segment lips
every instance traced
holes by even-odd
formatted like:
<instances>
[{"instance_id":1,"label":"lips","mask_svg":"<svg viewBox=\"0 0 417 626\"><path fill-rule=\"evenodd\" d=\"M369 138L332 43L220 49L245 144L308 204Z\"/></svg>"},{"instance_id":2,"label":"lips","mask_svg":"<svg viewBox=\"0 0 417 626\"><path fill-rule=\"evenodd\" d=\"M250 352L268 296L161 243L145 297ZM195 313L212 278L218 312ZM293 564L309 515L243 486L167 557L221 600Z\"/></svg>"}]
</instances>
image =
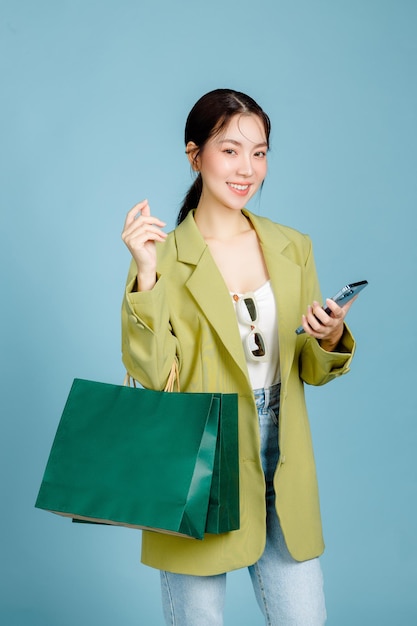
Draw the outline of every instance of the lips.
<instances>
[{"instance_id":1,"label":"lips","mask_svg":"<svg viewBox=\"0 0 417 626\"><path fill-rule=\"evenodd\" d=\"M250 185L248 184L228 183L227 184L232 190L240 195L246 195L250 189Z\"/></svg>"}]
</instances>

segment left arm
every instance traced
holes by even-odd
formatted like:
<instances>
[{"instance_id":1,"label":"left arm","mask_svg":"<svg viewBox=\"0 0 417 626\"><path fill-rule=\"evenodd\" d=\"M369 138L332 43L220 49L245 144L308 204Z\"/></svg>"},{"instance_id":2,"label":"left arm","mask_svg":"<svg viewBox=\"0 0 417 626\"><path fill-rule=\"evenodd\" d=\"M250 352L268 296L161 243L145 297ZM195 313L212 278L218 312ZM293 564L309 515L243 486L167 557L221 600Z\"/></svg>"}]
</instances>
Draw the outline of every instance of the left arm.
<instances>
[{"instance_id":1,"label":"left arm","mask_svg":"<svg viewBox=\"0 0 417 626\"><path fill-rule=\"evenodd\" d=\"M349 330L345 324L345 317L354 299L341 308L332 300L326 300L326 304L332 312L328 315L319 303L321 297L316 268L310 239L306 238L309 244L309 248L306 255L303 270L304 287L302 301L308 304L306 314L302 316L302 323L305 333L297 340L303 342L299 356L299 376L305 383L315 385L322 385L343 374L348 372L355 348L355 342Z\"/></svg>"}]
</instances>

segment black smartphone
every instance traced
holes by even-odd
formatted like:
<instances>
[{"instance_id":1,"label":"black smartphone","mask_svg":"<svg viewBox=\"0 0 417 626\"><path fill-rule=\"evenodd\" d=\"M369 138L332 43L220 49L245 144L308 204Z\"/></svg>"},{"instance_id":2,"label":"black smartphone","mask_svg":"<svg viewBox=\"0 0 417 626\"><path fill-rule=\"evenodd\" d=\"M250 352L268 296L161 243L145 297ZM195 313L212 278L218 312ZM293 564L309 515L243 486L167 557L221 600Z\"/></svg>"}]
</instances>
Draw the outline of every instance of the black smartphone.
<instances>
[{"instance_id":1,"label":"black smartphone","mask_svg":"<svg viewBox=\"0 0 417 626\"><path fill-rule=\"evenodd\" d=\"M363 289L368 285L368 280L364 280L359 282L351 283L346 285L335 294L331 299L336 302L340 306L342 306L351 300L355 296ZM299 326L295 331L297 335L303 334L305 332L302 326ZM323 308L328 315L332 312L329 307Z\"/></svg>"}]
</instances>

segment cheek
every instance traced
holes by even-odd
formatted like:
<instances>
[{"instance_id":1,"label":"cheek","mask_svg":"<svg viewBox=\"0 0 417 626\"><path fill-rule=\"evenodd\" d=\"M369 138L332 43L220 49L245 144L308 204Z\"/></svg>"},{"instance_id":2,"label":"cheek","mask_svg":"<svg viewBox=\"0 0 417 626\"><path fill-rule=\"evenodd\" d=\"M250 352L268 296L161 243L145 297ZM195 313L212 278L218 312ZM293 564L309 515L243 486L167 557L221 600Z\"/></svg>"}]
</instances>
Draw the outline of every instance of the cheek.
<instances>
[{"instance_id":1,"label":"cheek","mask_svg":"<svg viewBox=\"0 0 417 626\"><path fill-rule=\"evenodd\" d=\"M261 161L263 162L258 163L257 168L257 173L258 177L262 179L262 181L266 177L268 169L268 166L266 161Z\"/></svg>"},{"instance_id":2,"label":"cheek","mask_svg":"<svg viewBox=\"0 0 417 626\"><path fill-rule=\"evenodd\" d=\"M232 160L227 158L222 154L217 153L211 154L207 152L204 156L204 160L202 163L202 170L203 174L215 176L224 176L228 173L232 171Z\"/></svg>"}]
</instances>

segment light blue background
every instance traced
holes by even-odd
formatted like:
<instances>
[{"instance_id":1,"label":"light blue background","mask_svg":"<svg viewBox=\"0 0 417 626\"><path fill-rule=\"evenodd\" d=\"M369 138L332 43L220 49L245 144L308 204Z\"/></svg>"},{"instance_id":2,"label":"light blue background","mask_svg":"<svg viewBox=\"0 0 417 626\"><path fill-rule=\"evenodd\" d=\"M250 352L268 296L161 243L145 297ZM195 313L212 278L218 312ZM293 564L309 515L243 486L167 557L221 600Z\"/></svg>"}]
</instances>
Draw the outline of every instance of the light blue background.
<instances>
[{"instance_id":1,"label":"light blue background","mask_svg":"<svg viewBox=\"0 0 417 626\"><path fill-rule=\"evenodd\" d=\"M181 0L177 2L150 0L2 0L0 4L1 129L1 446L1 548L0 623L9 626L70 626L80 624L161 626L158 573L139 564L139 531L76 525L33 507L64 401L74 376L121 383L119 312L129 255L120 239L125 213L134 203L147 196L155 213L173 227L180 201L191 180L182 141L185 116L198 97L212 88L229 86L252 94L271 116L273 128L269 175L260 199L251 209L312 235L323 292L329 296L346 282L367 278L370 283L349 316L359 345L350 375L324 388L307 390L318 465L327 550L323 559L330 626L416 625L417 603L415 348L416 283L417 3L413 0ZM225 625L258 626L262 623L245 570L230 575Z\"/></svg>"}]
</instances>

